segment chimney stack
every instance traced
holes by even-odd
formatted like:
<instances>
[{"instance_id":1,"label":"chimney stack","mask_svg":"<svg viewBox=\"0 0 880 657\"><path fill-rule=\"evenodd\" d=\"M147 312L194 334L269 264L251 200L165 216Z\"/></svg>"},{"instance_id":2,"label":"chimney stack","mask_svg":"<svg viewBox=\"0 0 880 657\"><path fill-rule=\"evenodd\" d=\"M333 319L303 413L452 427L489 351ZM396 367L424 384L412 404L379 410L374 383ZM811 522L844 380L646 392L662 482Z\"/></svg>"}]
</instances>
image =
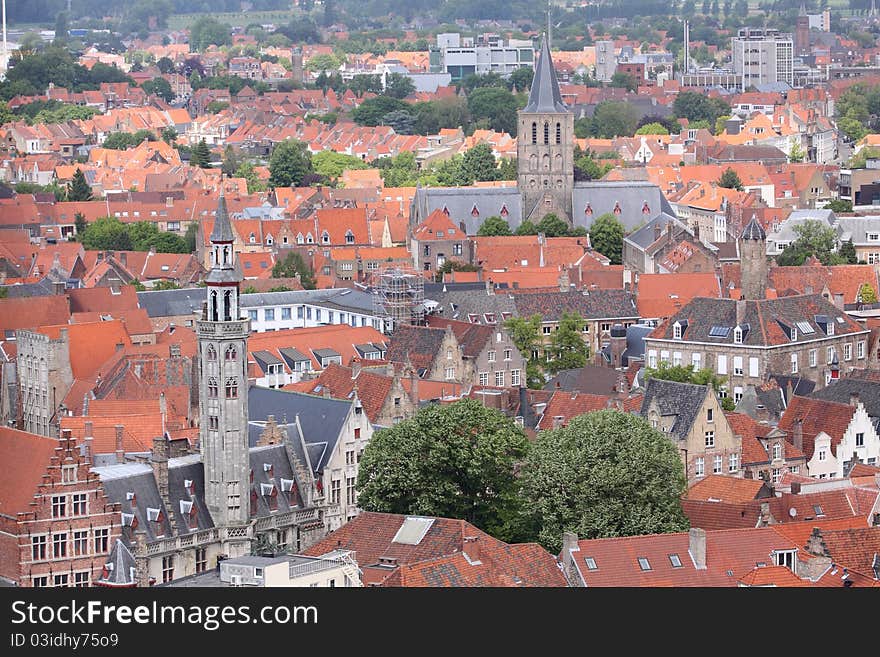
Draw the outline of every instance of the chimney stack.
<instances>
[{"instance_id":1,"label":"chimney stack","mask_svg":"<svg viewBox=\"0 0 880 657\"><path fill-rule=\"evenodd\" d=\"M137 587L142 588L150 587L149 561L146 548L146 532L142 529L138 529L135 533L134 539L135 575L135 583Z\"/></svg>"},{"instance_id":2,"label":"chimney stack","mask_svg":"<svg viewBox=\"0 0 880 657\"><path fill-rule=\"evenodd\" d=\"M740 326L744 323L744 319L746 310L746 302L744 299L736 300L736 321L738 326Z\"/></svg>"},{"instance_id":3,"label":"chimney stack","mask_svg":"<svg viewBox=\"0 0 880 657\"><path fill-rule=\"evenodd\" d=\"M563 571L567 578L570 571L573 570L574 562L573 564L574 558L571 552L579 551L578 538L577 533L566 531L563 533L562 558Z\"/></svg>"},{"instance_id":4,"label":"chimney stack","mask_svg":"<svg viewBox=\"0 0 880 657\"><path fill-rule=\"evenodd\" d=\"M479 540L479 536L465 536L463 539L463 551L470 562L480 562L481 558L481 548Z\"/></svg>"},{"instance_id":5,"label":"chimney stack","mask_svg":"<svg viewBox=\"0 0 880 657\"><path fill-rule=\"evenodd\" d=\"M654 226L654 241L655 241L659 240L662 234L662 228L659 222L657 222Z\"/></svg>"},{"instance_id":6,"label":"chimney stack","mask_svg":"<svg viewBox=\"0 0 880 657\"><path fill-rule=\"evenodd\" d=\"M168 456L169 446L167 438L164 436L154 438L151 456L151 464L156 481L159 494L168 513L172 513L169 492L168 463Z\"/></svg>"},{"instance_id":7,"label":"chimney stack","mask_svg":"<svg viewBox=\"0 0 880 657\"><path fill-rule=\"evenodd\" d=\"M115 425L115 456L117 465L125 462L124 451L124 425Z\"/></svg>"},{"instance_id":8,"label":"chimney stack","mask_svg":"<svg viewBox=\"0 0 880 657\"><path fill-rule=\"evenodd\" d=\"M490 277L489 279L485 282L487 295L493 295L495 294L494 283Z\"/></svg>"},{"instance_id":9,"label":"chimney stack","mask_svg":"<svg viewBox=\"0 0 880 657\"><path fill-rule=\"evenodd\" d=\"M353 380L357 378L361 371L362 366L362 362L360 358L354 358L351 362L352 373L351 377Z\"/></svg>"},{"instance_id":10,"label":"chimney stack","mask_svg":"<svg viewBox=\"0 0 880 657\"><path fill-rule=\"evenodd\" d=\"M793 495L797 495L801 493L801 483L799 482L792 482L791 485L791 494Z\"/></svg>"},{"instance_id":11,"label":"chimney stack","mask_svg":"<svg viewBox=\"0 0 880 657\"><path fill-rule=\"evenodd\" d=\"M706 530L698 528L691 528L689 531L689 553L692 558L697 570L706 570Z\"/></svg>"},{"instance_id":12,"label":"chimney stack","mask_svg":"<svg viewBox=\"0 0 880 657\"><path fill-rule=\"evenodd\" d=\"M858 407L860 397L859 393L854 391L850 393L850 398L849 402L851 407Z\"/></svg>"},{"instance_id":13,"label":"chimney stack","mask_svg":"<svg viewBox=\"0 0 880 657\"><path fill-rule=\"evenodd\" d=\"M796 418L793 424L792 433L792 441L794 445L798 450L803 451L803 422L802 418Z\"/></svg>"}]
</instances>

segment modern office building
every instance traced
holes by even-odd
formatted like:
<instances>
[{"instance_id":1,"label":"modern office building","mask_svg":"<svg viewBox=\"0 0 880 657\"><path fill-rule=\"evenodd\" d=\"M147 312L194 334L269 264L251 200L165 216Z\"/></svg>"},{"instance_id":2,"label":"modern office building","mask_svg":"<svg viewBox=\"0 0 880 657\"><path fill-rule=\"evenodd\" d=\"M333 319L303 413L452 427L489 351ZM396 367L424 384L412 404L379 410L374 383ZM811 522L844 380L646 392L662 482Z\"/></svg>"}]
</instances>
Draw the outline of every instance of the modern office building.
<instances>
[{"instance_id":1,"label":"modern office building","mask_svg":"<svg viewBox=\"0 0 880 657\"><path fill-rule=\"evenodd\" d=\"M778 30L766 29L743 28L739 30L738 36L731 39L731 46L734 71L740 79L740 88L743 92L750 87L783 82L793 86L793 40L791 34L780 34Z\"/></svg>"}]
</instances>

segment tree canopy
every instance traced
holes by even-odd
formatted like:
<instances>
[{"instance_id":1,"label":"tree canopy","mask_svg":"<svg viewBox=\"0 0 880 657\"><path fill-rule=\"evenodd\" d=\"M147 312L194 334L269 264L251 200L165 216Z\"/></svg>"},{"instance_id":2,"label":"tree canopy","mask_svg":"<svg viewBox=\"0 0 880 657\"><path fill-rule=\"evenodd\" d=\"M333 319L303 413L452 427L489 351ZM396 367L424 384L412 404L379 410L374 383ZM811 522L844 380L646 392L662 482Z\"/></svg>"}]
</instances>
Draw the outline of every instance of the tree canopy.
<instances>
[{"instance_id":1,"label":"tree canopy","mask_svg":"<svg viewBox=\"0 0 880 657\"><path fill-rule=\"evenodd\" d=\"M798 237L790 244L784 248L783 253L776 257L777 263L782 266L798 266L803 264L809 257L814 256L824 265L847 264L846 257L834 251L837 243L837 234L833 228L818 220L810 219L799 225L794 226L793 230Z\"/></svg>"},{"instance_id":2,"label":"tree canopy","mask_svg":"<svg viewBox=\"0 0 880 657\"><path fill-rule=\"evenodd\" d=\"M269 160L270 177L269 184L275 187L294 187L299 185L307 175L314 172L311 156L304 142L296 140L286 140L276 145Z\"/></svg>"},{"instance_id":3,"label":"tree canopy","mask_svg":"<svg viewBox=\"0 0 880 657\"><path fill-rule=\"evenodd\" d=\"M289 251L283 259L279 259L273 267L272 272L272 278L292 278L298 276L304 289L316 289L316 283L314 273L311 267L305 260L301 254L295 251Z\"/></svg>"},{"instance_id":4,"label":"tree canopy","mask_svg":"<svg viewBox=\"0 0 880 657\"><path fill-rule=\"evenodd\" d=\"M554 374L562 370L582 368L586 365L589 354L589 347L582 338L582 331L585 321L580 315L574 312L564 312L559 320L557 330L553 331L549 344L545 349L548 356L546 367L547 371Z\"/></svg>"},{"instance_id":5,"label":"tree canopy","mask_svg":"<svg viewBox=\"0 0 880 657\"><path fill-rule=\"evenodd\" d=\"M581 538L600 538L686 531L690 526L679 501L687 488L682 461L677 448L670 440L639 416L614 410L603 410L574 417L567 426L539 433L522 469L522 492L527 515L540 543L552 553L559 553L563 531L573 531Z\"/></svg>"},{"instance_id":6,"label":"tree canopy","mask_svg":"<svg viewBox=\"0 0 880 657\"><path fill-rule=\"evenodd\" d=\"M507 221L499 216L490 216L483 222L478 230L477 235L481 237L490 236L507 236L512 234L510 227Z\"/></svg>"},{"instance_id":7,"label":"tree canopy","mask_svg":"<svg viewBox=\"0 0 880 657\"><path fill-rule=\"evenodd\" d=\"M80 168L78 166L68 187L68 191L67 196L69 201L88 201L92 200L92 190Z\"/></svg>"},{"instance_id":8,"label":"tree canopy","mask_svg":"<svg viewBox=\"0 0 880 657\"><path fill-rule=\"evenodd\" d=\"M370 511L447 517L463 519L501 540L518 540L521 504L515 470L527 454L529 443L523 431L510 418L471 399L464 399L449 405L434 404L424 407L412 418L376 432L366 446L360 464L358 480L358 506Z\"/></svg>"},{"instance_id":9,"label":"tree canopy","mask_svg":"<svg viewBox=\"0 0 880 657\"><path fill-rule=\"evenodd\" d=\"M590 227L590 241L593 248L604 256L608 257L612 265L622 264L623 241L625 229L623 225L613 213L604 213L595 219Z\"/></svg>"},{"instance_id":10,"label":"tree canopy","mask_svg":"<svg viewBox=\"0 0 880 657\"><path fill-rule=\"evenodd\" d=\"M739 191L743 191L742 181L736 172L730 167L728 167L717 181L718 186Z\"/></svg>"}]
</instances>

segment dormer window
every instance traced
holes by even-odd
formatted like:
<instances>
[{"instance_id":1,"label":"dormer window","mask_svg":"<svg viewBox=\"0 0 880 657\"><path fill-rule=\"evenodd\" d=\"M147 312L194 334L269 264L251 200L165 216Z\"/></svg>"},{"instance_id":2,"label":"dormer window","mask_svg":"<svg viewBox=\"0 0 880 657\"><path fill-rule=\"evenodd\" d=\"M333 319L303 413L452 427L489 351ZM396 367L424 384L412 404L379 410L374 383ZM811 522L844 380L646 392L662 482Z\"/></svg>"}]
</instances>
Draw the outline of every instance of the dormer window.
<instances>
[{"instance_id":1,"label":"dormer window","mask_svg":"<svg viewBox=\"0 0 880 657\"><path fill-rule=\"evenodd\" d=\"M620 215L622 212L622 210L619 204L619 202L615 202L615 205L613 209L613 213L616 215Z\"/></svg>"},{"instance_id":2,"label":"dormer window","mask_svg":"<svg viewBox=\"0 0 880 657\"><path fill-rule=\"evenodd\" d=\"M682 339L682 327L680 323L676 322L673 326L673 338L677 340Z\"/></svg>"},{"instance_id":3,"label":"dormer window","mask_svg":"<svg viewBox=\"0 0 880 657\"><path fill-rule=\"evenodd\" d=\"M593 212L593 210L590 203L587 203L586 207L584 212L586 216L592 216Z\"/></svg>"},{"instance_id":4,"label":"dormer window","mask_svg":"<svg viewBox=\"0 0 880 657\"><path fill-rule=\"evenodd\" d=\"M733 333L733 338L734 344L742 344L743 340L743 333L741 327L735 326Z\"/></svg>"},{"instance_id":5,"label":"dormer window","mask_svg":"<svg viewBox=\"0 0 880 657\"><path fill-rule=\"evenodd\" d=\"M273 473L273 465L269 463L265 463L264 462L263 467L264 472L266 472L268 477L272 478L274 476Z\"/></svg>"},{"instance_id":6,"label":"dormer window","mask_svg":"<svg viewBox=\"0 0 880 657\"><path fill-rule=\"evenodd\" d=\"M472 217L479 217L480 213L476 205L473 205L471 212Z\"/></svg>"},{"instance_id":7,"label":"dormer window","mask_svg":"<svg viewBox=\"0 0 880 657\"><path fill-rule=\"evenodd\" d=\"M249 242L252 244L256 243L256 238L255 233L251 232L249 236Z\"/></svg>"},{"instance_id":8,"label":"dormer window","mask_svg":"<svg viewBox=\"0 0 880 657\"><path fill-rule=\"evenodd\" d=\"M148 506L147 510L147 517L148 521L152 522L161 523L163 519L163 515L160 508L149 508Z\"/></svg>"},{"instance_id":9,"label":"dormer window","mask_svg":"<svg viewBox=\"0 0 880 657\"><path fill-rule=\"evenodd\" d=\"M651 211L647 201L645 201L643 205L642 212L645 215L649 215Z\"/></svg>"},{"instance_id":10,"label":"dormer window","mask_svg":"<svg viewBox=\"0 0 880 657\"><path fill-rule=\"evenodd\" d=\"M330 236L328 232L324 231L321 236L322 245L323 244L329 244L330 242Z\"/></svg>"},{"instance_id":11,"label":"dormer window","mask_svg":"<svg viewBox=\"0 0 880 657\"><path fill-rule=\"evenodd\" d=\"M834 334L834 324L830 322L829 322L827 326L828 326L827 335L829 336L833 336Z\"/></svg>"},{"instance_id":12,"label":"dormer window","mask_svg":"<svg viewBox=\"0 0 880 657\"><path fill-rule=\"evenodd\" d=\"M503 205L500 211L500 215L501 217L506 218L509 214L509 212L506 206L507 205Z\"/></svg>"},{"instance_id":13,"label":"dormer window","mask_svg":"<svg viewBox=\"0 0 880 657\"><path fill-rule=\"evenodd\" d=\"M355 237L352 231L350 229L346 232L345 236L345 240L346 244L354 244L355 242Z\"/></svg>"},{"instance_id":14,"label":"dormer window","mask_svg":"<svg viewBox=\"0 0 880 657\"><path fill-rule=\"evenodd\" d=\"M195 488L193 480L185 479L184 484L185 493L191 496L195 494Z\"/></svg>"}]
</instances>

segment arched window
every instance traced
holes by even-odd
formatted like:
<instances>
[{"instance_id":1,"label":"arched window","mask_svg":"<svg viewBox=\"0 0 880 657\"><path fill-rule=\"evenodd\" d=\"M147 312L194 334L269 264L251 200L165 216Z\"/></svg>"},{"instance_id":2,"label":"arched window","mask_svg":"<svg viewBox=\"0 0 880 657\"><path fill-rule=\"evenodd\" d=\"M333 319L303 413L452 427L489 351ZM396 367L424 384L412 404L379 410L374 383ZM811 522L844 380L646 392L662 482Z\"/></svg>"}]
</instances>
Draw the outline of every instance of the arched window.
<instances>
[{"instance_id":1,"label":"arched window","mask_svg":"<svg viewBox=\"0 0 880 657\"><path fill-rule=\"evenodd\" d=\"M537 123L533 121L532 126L532 133L531 131L532 139L532 144L537 144Z\"/></svg>"},{"instance_id":2,"label":"arched window","mask_svg":"<svg viewBox=\"0 0 880 657\"><path fill-rule=\"evenodd\" d=\"M231 321L232 317L231 314L231 302L232 292L228 290L224 292L224 321Z\"/></svg>"},{"instance_id":3,"label":"arched window","mask_svg":"<svg viewBox=\"0 0 880 657\"><path fill-rule=\"evenodd\" d=\"M354 244L355 242L355 237L350 228L345 234L345 238L346 244Z\"/></svg>"},{"instance_id":4,"label":"arched window","mask_svg":"<svg viewBox=\"0 0 880 657\"><path fill-rule=\"evenodd\" d=\"M225 350L225 361L235 361L237 358L237 352L236 348L232 344Z\"/></svg>"},{"instance_id":5,"label":"arched window","mask_svg":"<svg viewBox=\"0 0 880 657\"><path fill-rule=\"evenodd\" d=\"M556 144L561 144L561 123L557 121L556 126Z\"/></svg>"},{"instance_id":6,"label":"arched window","mask_svg":"<svg viewBox=\"0 0 880 657\"><path fill-rule=\"evenodd\" d=\"M302 234L300 233L298 233L296 237L296 243L299 244L303 244L304 242L304 238Z\"/></svg>"},{"instance_id":7,"label":"arched window","mask_svg":"<svg viewBox=\"0 0 880 657\"><path fill-rule=\"evenodd\" d=\"M545 171L549 171L551 166L551 159L549 154L544 154L542 157L542 169Z\"/></svg>"},{"instance_id":8,"label":"arched window","mask_svg":"<svg viewBox=\"0 0 880 657\"><path fill-rule=\"evenodd\" d=\"M230 262L229 253L229 246L224 246L223 249L223 263L224 265L229 263Z\"/></svg>"},{"instance_id":9,"label":"arched window","mask_svg":"<svg viewBox=\"0 0 880 657\"><path fill-rule=\"evenodd\" d=\"M543 143L545 144L549 144L549 123L545 122L543 128L544 135L544 139Z\"/></svg>"},{"instance_id":10,"label":"arched window","mask_svg":"<svg viewBox=\"0 0 880 657\"><path fill-rule=\"evenodd\" d=\"M254 243L256 242L256 238L255 233L251 232L249 236L249 242L253 244Z\"/></svg>"},{"instance_id":11,"label":"arched window","mask_svg":"<svg viewBox=\"0 0 880 657\"><path fill-rule=\"evenodd\" d=\"M209 344L206 351L206 356L207 360L212 361L216 360L217 356L216 351L213 344Z\"/></svg>"},{"instance_id":12,"label":"arched window","mask_svg":"<svg viewBox=\"0 0 880 657\"><path fill-rule=\"evenodd\" d=\"M533 171L537 170L538 166L538 157L536 154L532 153L529 158L529 169Z\"/></svg>"},{"instance_id":13,"label":"arched window","mask_svg":"<svg viewBox=\"0 0 880 657\"><path fill-rule=\"evenodd\" d=\"M210 311L210 321L218 321L218 301L217 294L216 290L211 292Z\"/></svg>"},{"instance_id":14,"label":"arched window","mask_svg":"<svg viewBox=\"0 0 880 657\"><path fill-rule=\"evenodd\" d=\"M207 389L209 398L218 398L218 384L215 378L212 377L208 379Z\"/></svg>"},{"instance_id":15,"label":"arched window","mask_svg":"<svg viewBox=\"0 0 880 657\"><path fill-rule=\"evenodd\" d=\"M233 378L227 378L225 385L225 395L227 399L234 399L238 398L238 390L237 379Z\"/></svg>"}]
</instances>

